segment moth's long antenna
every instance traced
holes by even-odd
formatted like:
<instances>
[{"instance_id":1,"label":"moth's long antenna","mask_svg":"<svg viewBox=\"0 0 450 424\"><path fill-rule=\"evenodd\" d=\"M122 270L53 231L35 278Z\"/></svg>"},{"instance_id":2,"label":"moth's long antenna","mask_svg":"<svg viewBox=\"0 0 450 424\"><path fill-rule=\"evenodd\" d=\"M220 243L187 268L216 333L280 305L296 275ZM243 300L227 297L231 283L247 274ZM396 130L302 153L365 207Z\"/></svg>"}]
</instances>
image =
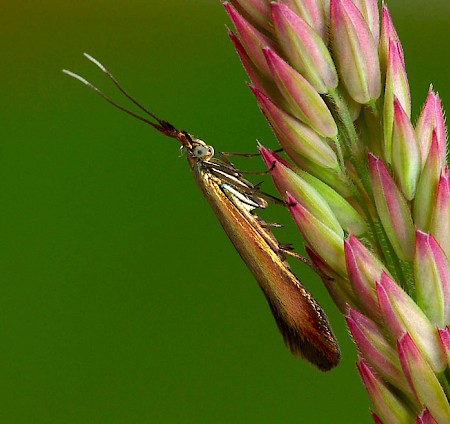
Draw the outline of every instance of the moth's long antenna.
<instances>
[{"instance_id":1,"label":"moth's long antenna","mask_svg":"<svg viewBox=\"0 0 450 424\"><path fill-rule=\"evenodd\" d=\"M159 122L161 125L166 122L158 117L141 104L135 99L122 87L118 81L110 71L100 62L96 59L91 56L87 53L83 53L84 56L101 70L115 85L125 96L139 108L144 112Z\"/></svg>"},{"instance_id":2,"label":"moth's long antenna","mask_svg":"<svg viewBox=\"0 0 450 424\"><path fill-rule=\"evenodd\" d=\"M187 146L191 145L192 140L189 134L184 131L180 131L167 121L161 119L154 114L138 102L122 87L114 76L97 60L84 52L84 56L98 67L103 72L104 72L126 98L132 102L144 112L157 121L157 124L142 116L126 108L113 100L102 91L84 78L77 74L64 68L62 72L78 80L104 99L114 107L150 125L165 135L176 139L184 145Z\"/></svg>"},{"instance_id":3,"label":"moth's long antenna","mask_svg":"<svg viewBox=\"0 0 450 424\"><path fill-rule=\"evenodd\" d=\"M76 79L85 85L103 98L109 103L118 109L146 123L160 130L159 125L158 125L143 117L127 109L113 100L104 93L98 88L88 81L79 75L75 73L65 69L64 68L62 72Z\"/></svg>"}]
</instances>

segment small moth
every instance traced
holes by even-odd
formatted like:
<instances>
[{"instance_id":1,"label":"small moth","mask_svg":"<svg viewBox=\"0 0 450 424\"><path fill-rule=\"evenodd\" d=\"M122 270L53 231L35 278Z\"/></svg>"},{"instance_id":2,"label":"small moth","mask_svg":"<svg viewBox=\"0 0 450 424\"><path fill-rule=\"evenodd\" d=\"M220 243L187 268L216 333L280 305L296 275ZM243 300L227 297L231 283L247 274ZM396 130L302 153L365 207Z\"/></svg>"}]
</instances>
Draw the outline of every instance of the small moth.
<instances>
[{"instance_id":1,"label":"small moth","mask_svg":"<svg viewBox=\"0 0 450 424\"><path fill-rule=\"evenodd\" d=\"M307 360L321 370L326 371L336 366L340 358L340 351L325 314L320 305L292 272L284 255L289 252L280 245L268 227L254 211L265 208L269 205L256 186L243 178L241 173L229 162L214 157L214 148L184 131L177 130L172 124L159 118L140 104L123 89L113 75L97 60L86 54L87 58L102 70L124 95L151 118L148 119L125 108L112 100L96 87L80 76L66 70L62 71L77 79L101 96L117 108L147 123L165 135L178 141L181 145L196 182L234 246L252 273L263 292L285 342L293 354Z\"/></svg>"}]
</instances>

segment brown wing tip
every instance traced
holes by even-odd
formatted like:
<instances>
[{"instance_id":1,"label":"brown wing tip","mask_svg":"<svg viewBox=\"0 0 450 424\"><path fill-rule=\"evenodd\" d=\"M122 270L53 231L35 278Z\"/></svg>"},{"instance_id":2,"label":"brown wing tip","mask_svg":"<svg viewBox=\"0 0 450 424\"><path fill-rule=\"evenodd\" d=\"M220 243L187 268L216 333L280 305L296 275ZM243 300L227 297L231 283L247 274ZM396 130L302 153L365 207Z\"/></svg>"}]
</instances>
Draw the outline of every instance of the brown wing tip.
<instances>
[{"instance_id":1,"label":"brown wing tip","mask_svg":"<svg viewBox=\"0 0 450 424\"><path fill-rule=\"evenodd\" d=\"M320 327L311 332L308 336L296 326L294 322L287 321L284 315L279 313L278 309L274 305L269 302L269 304L280 332L281 333L285 343L289 348L294 356L305 359L322 371L328 371L337 366L340 360L341 355L339 347L325 317L320 314L320 320L315 322Z\"/></svg>"},{"instance_id":2,"label":"brown wing tip","mask_svg":"<svg viewBox=\"0 0 450 424\"><path fill-rule=\"evenodd\" d=\"M326 350L316 346L305 339L302 340L298 337L291 337L291 335L282 332L283 338L286 344L289 348L294 356L296 356L305 359L322 371L328 371L339 365L341 354L337 343L330 343Z\"/></svg>"}]
</instances>

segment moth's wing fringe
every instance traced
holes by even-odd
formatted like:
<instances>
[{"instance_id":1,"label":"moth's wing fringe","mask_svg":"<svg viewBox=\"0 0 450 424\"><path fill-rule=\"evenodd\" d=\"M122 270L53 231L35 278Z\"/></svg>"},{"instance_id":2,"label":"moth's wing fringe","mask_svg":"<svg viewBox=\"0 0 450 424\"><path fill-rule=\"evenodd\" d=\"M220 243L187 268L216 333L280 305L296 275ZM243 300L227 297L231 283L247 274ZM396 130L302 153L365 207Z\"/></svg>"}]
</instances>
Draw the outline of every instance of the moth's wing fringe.
<instances>
[{"instance_id":1,"label":"moth's wing fringe","mask_svg":"<svg viewBox=\"0 0 450 424\"><path fill-rule=\"evenodd\" d=\"M288 346L293 355L307 360L319 369L323 371L327 371L333 368L339 363L340 357L340 351L335 338L329 327L328 321L322 309L317 302L314 301L314 312L317 316L315 322L319 327L317 333L318 338L307 337L296 322L288 318L280 310L280 306L273 303L267 298L271 310L277 325L286 345Z\"/></svg>"}]
</instances>

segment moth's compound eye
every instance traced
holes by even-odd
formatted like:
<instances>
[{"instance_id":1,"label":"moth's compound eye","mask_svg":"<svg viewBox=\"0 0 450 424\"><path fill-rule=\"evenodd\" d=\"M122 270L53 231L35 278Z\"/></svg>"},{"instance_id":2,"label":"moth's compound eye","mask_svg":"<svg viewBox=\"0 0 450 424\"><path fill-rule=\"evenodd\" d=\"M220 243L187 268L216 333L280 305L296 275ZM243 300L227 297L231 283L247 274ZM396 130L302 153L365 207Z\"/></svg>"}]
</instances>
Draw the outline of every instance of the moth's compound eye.
<instances>
[{"instance_id":1,"label":"moth's compound eye","mask_svg":"<svg viewBox=\"0 0 450 424\"><path fill-rule=\"evenodd\" d=\"M201 158L207 155L208 153L208 149L205 147L207 146L197 145L199 146L195 146L192 150L192 154L194 157Z\"/></svg>"}]
</instances>

